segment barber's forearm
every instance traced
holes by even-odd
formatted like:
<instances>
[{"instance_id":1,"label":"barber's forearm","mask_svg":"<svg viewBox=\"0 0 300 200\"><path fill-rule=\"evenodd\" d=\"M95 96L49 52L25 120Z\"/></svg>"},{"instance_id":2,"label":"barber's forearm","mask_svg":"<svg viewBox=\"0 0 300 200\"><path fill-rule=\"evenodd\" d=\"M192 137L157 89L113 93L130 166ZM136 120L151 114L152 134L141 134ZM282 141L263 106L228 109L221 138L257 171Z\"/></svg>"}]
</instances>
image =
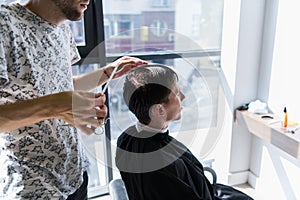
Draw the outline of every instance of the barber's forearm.
<instances>
[{"instance_id":1,"label":"barber's forearm","mask_svg":"<svg viewBox=\"0 0 300 200\"><path fill-rule=\"evenodd\" d=\"M38 98L36 99L28 100L10 104L4 105L0 105L0 133L3 132L14 130L25 126L33 124L43 120L51 118L51 109L47 109L47 104L49 100L47 96L45 97Z\"/></svg>"},{"instance_id":2,"label":"barber's forearm","mask_svg":"<svg viewBox=\"0 0 300 200\"><path fill-rule=\"evenodd\" d=\"M100 68L90 73L79 76L73 78L74 88L76 90L81 90L88 91L93 89L103 84L108 80L109 76L113 70L114 68L114 66L105 66L107 67Z\"/></svg>"},{"instance_id":3,"label":"barber's forearm","mask_svg":"<svg viewBox=\"0 0 300 200\"><path fill-rule=\"evenodd\" d=\"M132 57L122 57L107 66L101 68L94 71L94 72L76 77L73 79L74 87L75 90L83 90L88 91L97 87L105 83L109 78L116 66L118 69L114 75L113 79L118 78L125 75L132 69L139 66L149 63L138 58Z\"/></svg>"}]
</instances>

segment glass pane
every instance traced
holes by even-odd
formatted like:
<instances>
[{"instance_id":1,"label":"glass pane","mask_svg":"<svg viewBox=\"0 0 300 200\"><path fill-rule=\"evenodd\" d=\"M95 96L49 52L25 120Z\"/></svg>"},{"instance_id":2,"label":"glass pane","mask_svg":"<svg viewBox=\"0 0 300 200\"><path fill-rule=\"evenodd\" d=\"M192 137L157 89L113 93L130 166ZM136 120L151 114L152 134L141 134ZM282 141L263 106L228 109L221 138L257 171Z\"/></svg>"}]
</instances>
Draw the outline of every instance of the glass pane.
<instances>
[{"instance_id":1,"label":"glass pane","mask_svg":"<svg viewBox=\"0 0 300 200\"><path fill-rule=\"evenodd\" d=\"M144 55L155 53L166 54L164 53L189 52L211 50L221 50L221 44L222 25L223 7L223 0L187 0L183 1L167 0L149 0L145 1L135 0L113 0L109 1L103 1L105 36L105 43L107 56L115 56L135 54ZM219 65L220 56L208 57L205 53L201 57L197 56L187 58L178 55L179 59L173 59L151 60L150 62L160 63L173 66L181 78L181 88L186 97L183 103L185 110L181 120L173 123L170 128L173 133L194 130L205 130L203 136L203 142L210 127L216 126L219 95L219 81L217 69ZM112 145L112 157L115 158L116 141L119 135L128 127L136 122L136 119L128 109L123 100L122 91L123 79L117 79L110 83L110 93L109 102L110 106ZM131 29L129 30L119 28L122 22L126 22ZM114 177L120 177L117 167L113 166ZM187 139L183 135L181 141Z\"/></svg>"},{"instance_id":2,"label":"glass pane","mask_svg":"<svg viewBox=\"0 0 300 200\"><path fill-rule=\"evenodd\" d=\"M203 49L220 49L221 43L222 20L223 12L223 0L187 0L183 1L167 0L148 0L144 1L136 0L112 0L110 1L103 1L104 15L105 38L107 55L109 56L117 54L128 54L128 52L137 52L142 53L162 51L176 52L177 51L187 51ZM186 43L187 40L193 41L194 45L190 45L191 42Z\"/></svg>"},{"instance_id":3,"label":"glass pane","mask_svg":"<svg viewBox=\"0 0 300 200\"><path fill-rule=\"evenodd\" d=\"M84 46L86 45L85 38L84 22L84 18L80 19L82 20L76 21L69 21L70 27L72 30L75 41L78 47L79 46Z\"/></svg>"},{"instance_id":4,"label":"glass pane","mask_svg":"<svg viewBox=\"0 0 300 200\"><path fill-rule=\"evenodd\" d=\"M104 134L100 135L95 135L95 134L88 136L84 135L84 133L80 133L82 143L85 149L90 162L90 165L88 169L89 180L88 189L89 197L92 197L100 194L101 193L106 193L107 189L106 185L108 184L108 181L106 176L107 172L107 166L105 163L106 153L104 141L105 141L104 136L105 138Z\"/></svg>"},{"instance_id":5,"label":"glass pane","mask_svg":"<svg viewBox=\"0 0 300 200\"><path fill-rule=\"evenodd\" d=\"M107 156L105 141L105 134L99 135L95 135L95 134L88 136L80 132L79 135L84 148L90 162L90 165L88 169L89 180L88 189L89 197L91 197L106 193L107 193L107 183L108 185L107 170L108 170L106 162ZM84 74L91 72L95 70L99 67L99 64L84 64L84 63L80 65L76 65L72 66L73 74L74 76ZM101 87L93 90L93 92L101 92Z\"/></svg>"},{"instance_id":6,"label":"glass pane","mask_svg":"<svg viewBox=\"0 0 300 200\"><path fill-rule=\"evenodd\" d=\"M0 4L6 4L17 1L15 0L0 0ZM25 0L19 0L18 2L22 3L27 1Z\"/></svg>"},{"instance_id":7,"label":"glass pane","mask_svg":"<svg viewBox=\"0 0 300 200\"><path fill-rule=\"evenodd\" d=\"M186 97L183 102L182 119L171 123L169 128L173 136L178 135L181 139L181 141L188 141L193 133L198 130L202 130L203 140L205 142L205 137L209 132L210 128L213 128L217 126L217 113L219 104L220 82L218 72L218 67L216 64L219 57L212 58L208 57L204 57L200 58L184 58L161 60L151 60L148 62L152 62L164 64L172 66L179 76L180 82L180 89ZM129 127L137 122L136 118L129 110L123 99L123 89L124 77L111 81L109 88L110 95L108 99L109 100L111 124L111 132L112 156L115 157L116 143L117 139L121 133ZM119 177L120 175L115 165L113 166L114 177Z\"/></svg>"}]
</instances>

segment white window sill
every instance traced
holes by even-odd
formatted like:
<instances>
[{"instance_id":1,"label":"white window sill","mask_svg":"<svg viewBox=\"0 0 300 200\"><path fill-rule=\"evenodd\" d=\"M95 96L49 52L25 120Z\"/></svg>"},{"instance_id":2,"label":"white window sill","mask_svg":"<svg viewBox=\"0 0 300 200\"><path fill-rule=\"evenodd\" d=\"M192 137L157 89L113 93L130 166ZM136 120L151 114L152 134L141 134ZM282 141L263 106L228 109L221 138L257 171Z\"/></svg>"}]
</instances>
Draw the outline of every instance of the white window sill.
<instances>
[{"instance_id":1,"label":"white window sill","mask_svg":"<svg viewBox=\"0 0 300 200\"><path fill-rule=\"evenodd\" d=\"M300 129L297 129L294 134L289 131L292 127L283 128L280 118L272 114L266 114L273 117L274 119L262 118L263 115L258 114L254 114L247 111L240 111L236 110L236 120L239 125L245 125L249 132L279 148L300 161Z\"/></svg>"}]
</instances>

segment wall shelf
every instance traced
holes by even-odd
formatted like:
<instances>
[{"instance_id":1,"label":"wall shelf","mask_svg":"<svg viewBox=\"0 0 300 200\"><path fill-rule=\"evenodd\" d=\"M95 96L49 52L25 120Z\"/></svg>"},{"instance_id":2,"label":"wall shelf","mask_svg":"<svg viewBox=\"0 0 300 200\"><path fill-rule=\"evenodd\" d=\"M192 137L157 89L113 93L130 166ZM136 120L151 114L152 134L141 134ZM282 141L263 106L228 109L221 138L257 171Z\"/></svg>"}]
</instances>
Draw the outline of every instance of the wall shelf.
<instances>
[{"instance_id":1,"label":"wall shelf","mask_svg":"<svg viewBox=\"0 0 300 200\"><path fill-rule=\"evenodd\" d=\"M247 111L240 111L236 110L236 122L240 125L244 124L247 128L249 132L279 148L287 153L292 156L300 160L300 129L296 130L294 134L289 131L292 127L283 128L280 118L272 114L257 114L251 113ZM274 119L262 118L263 115L268 115L273 117Z\"/></svg>"}]
</instances>

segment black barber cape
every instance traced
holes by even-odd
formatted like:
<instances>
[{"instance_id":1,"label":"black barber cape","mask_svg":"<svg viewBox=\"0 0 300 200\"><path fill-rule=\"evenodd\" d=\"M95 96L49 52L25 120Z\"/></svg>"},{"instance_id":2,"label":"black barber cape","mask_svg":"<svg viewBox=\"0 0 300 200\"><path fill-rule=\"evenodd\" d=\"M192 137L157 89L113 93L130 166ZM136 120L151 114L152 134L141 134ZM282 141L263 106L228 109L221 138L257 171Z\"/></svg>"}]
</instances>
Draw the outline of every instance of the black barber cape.
<instances>
[{"instance_id":1,"label":"black barber cape","mask_svg":"<svg viewBox=\"0 0 300 200\"><path fill-rule=\"evenodd\" d=\"M204 175L203 166L184 145L168 134L168 132L156 134L144 131L138 133L135 126L130 126L125 132L120 135L117 142L116 163L126 187L128 194L130 200L197 200L204 199L206 200L215 199L213 193L213 189L209 181Z\"/></svg>"}]
</instances>

